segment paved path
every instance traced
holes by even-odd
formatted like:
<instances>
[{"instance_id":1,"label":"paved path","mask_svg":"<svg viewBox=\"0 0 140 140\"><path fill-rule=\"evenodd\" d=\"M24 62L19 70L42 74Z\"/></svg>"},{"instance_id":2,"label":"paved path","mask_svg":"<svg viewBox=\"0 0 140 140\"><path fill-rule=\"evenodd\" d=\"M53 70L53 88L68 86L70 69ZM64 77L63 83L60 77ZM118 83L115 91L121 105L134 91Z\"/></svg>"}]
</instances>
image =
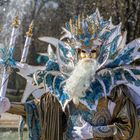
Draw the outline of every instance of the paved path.
<instances>
[{"instance_id":1,"label":"paved path","mask_svg":"<svg viewBox=\"0 0 140 140\"><path fill-rule=\"evenodd\" d=\"M1 115L0 122L0 128L18 128L20 119L20 116L16 115L14 115L7 113L5 113Z\"/></svg>"}]
</instances>

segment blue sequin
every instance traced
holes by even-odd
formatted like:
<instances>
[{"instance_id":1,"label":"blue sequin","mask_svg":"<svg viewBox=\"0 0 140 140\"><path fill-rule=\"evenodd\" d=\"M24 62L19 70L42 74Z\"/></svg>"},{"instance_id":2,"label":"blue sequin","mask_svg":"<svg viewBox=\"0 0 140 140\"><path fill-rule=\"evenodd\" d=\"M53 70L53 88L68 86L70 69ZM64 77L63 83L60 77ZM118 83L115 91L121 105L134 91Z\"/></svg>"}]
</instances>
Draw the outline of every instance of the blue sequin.
<instances>
[{"instance_id":1,"label":"blue sequin","mask_svg":"<svg viewBox=\"0 0 140 140\"><path fill-rule=\"evenodd\" d=\"M118 40L119 40L120 35L116 37L115 37L111 43L110 55L112 55L116 52Z\"/></svg>"},{"instance_id":2,"label":"blue sequin","mask_svg":"<svg viewBox=\"0 0 140 140\"><path fill-rule=\"evenodd\" d=\"M89 38L88 40L87 38L84 42L85 47L86 46L89 46L90 42Z\"/></svg>"},{"instance_id":3,"label":"blue sequin","mask_svg":"<svg viewBox=\"0 0 140 140\"><path fill-rule=\"evenodd\" d=\"M140 75L140 70L138 69L131 69L131 70L134 74L135 75Z\"/></svg>"},{"instance_id":4,"label":"blue sequin","mask_svg":"<svg viewBox=\"0 0 140 140\"><path fill-rule=\"evenodd\" d=\"M69 51L69 50L59 43L58 44L59 48L63 53L64 56L67 57L67 55Z\"/></svg>"},{"instance_id":5,"label":"blue sequin","mask_svg":"<svg viewBox=\"0 0 140 140\"><path fill-rule=\"evenodd\" d=\"M124 75L125 77L129 83L133 83L135 80L130 74L129 72L125 71L124 70Z\"/></svg>"},{"instance_id":6,"label":"blue sequin","mask_svg":"<svg viewBox=\"0 0 140 140\"><path fill-rule=\"evenodd\" d=\"M123 80L122 76L123 72L123 69L119 68L121 69L119 69L115 71L114 72L114 76L113 74L114 80L114 82L116 82L120 80Z\"/></svg>"},{"instance_id":7,"label":"blue sequin","mask_svg":"<svg viewBox=\"0 0 140 140\"><path fill-rule=\"evenodd\" d=\"M110 87L110 86L112 83L111 76L113 76L108 73L110 72L106 73L105 74L100 76L100 80L101 78L104 84L106 89L106 93L109 93Z\"/></svg>"},{"instance_id":8,"label":"blue sequin","mask_svg":"<svg viewBox=\"0 0 140 140\"><path fill-rule=\"evenodd\" d=\"M131 54L133 53L134 49L135 48L126 48L128 49L124 50L125 51L121 53L113 62L110 63L105 67L112 68L122 65L130 64L132 61L133 60Z\"/></svg>"},{"instance_id":9,"label":"blue sequin","mask_svg":"<svg viewBox=\"0 0 140 140\"><path fill-rule=\"evenodd\" d=\"M49 60L46 65L46 70L49 71L59 71L60 70L59 67L58 63L54 62L56 61L50 60Z\"/></svg>"},{"instance_id":10,"label":"blue sequin","mask_svg":"<svg viewBox=\"0 0 140 140\"><path fill-rule=\"evenodd\" d=\"M36 62L38 62L36 63L42 65L47 63L49 59L49 57L48 56L44 56L41 55L37 56Z\"/></svg>"}]
</instances>

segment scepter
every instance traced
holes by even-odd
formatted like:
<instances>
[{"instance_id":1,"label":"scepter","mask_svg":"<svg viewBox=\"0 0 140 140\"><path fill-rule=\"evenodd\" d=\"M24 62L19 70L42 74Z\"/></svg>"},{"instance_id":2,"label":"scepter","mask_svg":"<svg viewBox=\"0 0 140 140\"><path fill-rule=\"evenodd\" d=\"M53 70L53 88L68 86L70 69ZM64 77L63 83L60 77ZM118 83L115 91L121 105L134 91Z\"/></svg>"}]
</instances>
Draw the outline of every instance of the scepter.
<instances>
[{"instance_id":1,"label":"scepter","mask_svg":"<svg viewBox=\"0 0 140 140\"><path fill-rule=\"evenodd\" d=\"M27 33L26 34L26 39L23 51L21 59L21 61L19 62L24 63L25 63L27 59L27 56L29 51L29 47L31 44L31 38L33 34L33 21L32 21L29 27L29 29Z\"/></svg>"},{"instance_id":2,"label":"scepter","mask_svg":"<svg viewBox=\"0 0 140 140\"><path fill-rule=\"evenodd\" d=\"M29 50L29 46L30 47L33 34L33 20L29 26L28 32L26 32L26 39L24 44L24 48L23 49L21 58L20 62L16 62L16 66L18 69L22 69L25 68L26 63L25 65L26 62Z\"/></svg>"},{"instance_id":3,"label":"scepter","mask_svg":"<svg viewBox=\"0 0 140 140\"><path fill-rule=\"evenodd\" d=\"M9 56L8 57L5 61L3 59L4 63L3 61L4 65L4 68L3 73L1 86L0 91L0 97L5 97L6 93L6 91L8 83L9 78L9 74L8 70L10 66L9 67L8 61L10 61L9 59L13 57L13 51L15 46L16 36L17 38L17 33L19 25L19 19L17 15L12 23L13 28L12 31L10 42L9 46L8 55L11 55Z\"/></svg>"}]
</instances>

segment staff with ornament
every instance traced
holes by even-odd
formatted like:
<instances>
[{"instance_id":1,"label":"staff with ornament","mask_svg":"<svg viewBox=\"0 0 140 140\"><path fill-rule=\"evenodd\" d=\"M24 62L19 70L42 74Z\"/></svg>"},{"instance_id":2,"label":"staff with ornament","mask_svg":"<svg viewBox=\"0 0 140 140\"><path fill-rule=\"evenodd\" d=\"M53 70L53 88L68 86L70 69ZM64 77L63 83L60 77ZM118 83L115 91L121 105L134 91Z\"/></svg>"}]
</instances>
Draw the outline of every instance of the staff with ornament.
<instances>
[{"instance_id":1,"label":"staff with ornament","mask_svg":"<svg viewBox=\"0 0 140 140\"><path fill-rule=\"evenodd\" d=\"M4 112L8 110L10 106L10 102L9 102L8 98L5 97L6 93L7 85L8 85L9 75L10 69L11 67L15 67L16 65L16 64L13 58L13 54L16 41L17 34L18 32L19 22L19 18L20 17L16 16L12 24L13 27L11 37L9 46L8 51L4 47L0 49L2 50L0 50L2 53L2 58L0 58L0 63L3 67L3 72L1 85L0 92L0 104L3 104L3 106L1 106L0 111L0 113Z\"/></svg>"}]
</instances>

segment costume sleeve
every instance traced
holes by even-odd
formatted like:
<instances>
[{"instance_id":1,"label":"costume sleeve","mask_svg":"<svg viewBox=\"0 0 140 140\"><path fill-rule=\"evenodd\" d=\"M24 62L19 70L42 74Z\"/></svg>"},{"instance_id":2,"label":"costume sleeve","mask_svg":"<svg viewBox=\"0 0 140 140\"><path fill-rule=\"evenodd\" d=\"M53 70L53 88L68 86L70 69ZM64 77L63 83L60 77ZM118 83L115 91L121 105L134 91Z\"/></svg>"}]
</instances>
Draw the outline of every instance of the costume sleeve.
<instances>
[{"instance_id":1,"label":"costume sleeve","mask_svg":"<svg viewBox=\"0 0 140 140\"><path fill-rule=\"evenodd\" d=\"M97 126L93 127L93 133L94 137L114 137L118 139L125 140L129 138L130 136L131 126L130 119L128 113L128 108L126 104L125 104L123 108L120 111L115 118L113 123L111 125L101 126Z\"/></svg>"},{"instance_id":2,"label":"costume sleeve","mask_svg":"<svg viewBox=\"0 0 140 140\"><path fill-rule=\"evenodd\" d=\"M24 109L24 104L23 103L13 102L12 101L10 109L7 111L9 113L19 115L26 116L25 107Z\"/></svg>"}]
</instances>

